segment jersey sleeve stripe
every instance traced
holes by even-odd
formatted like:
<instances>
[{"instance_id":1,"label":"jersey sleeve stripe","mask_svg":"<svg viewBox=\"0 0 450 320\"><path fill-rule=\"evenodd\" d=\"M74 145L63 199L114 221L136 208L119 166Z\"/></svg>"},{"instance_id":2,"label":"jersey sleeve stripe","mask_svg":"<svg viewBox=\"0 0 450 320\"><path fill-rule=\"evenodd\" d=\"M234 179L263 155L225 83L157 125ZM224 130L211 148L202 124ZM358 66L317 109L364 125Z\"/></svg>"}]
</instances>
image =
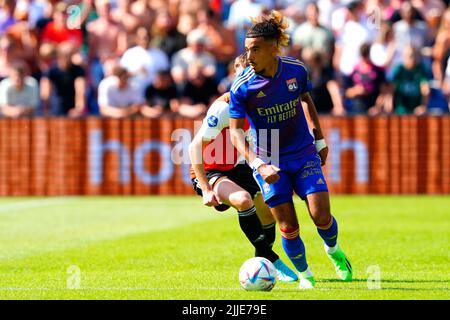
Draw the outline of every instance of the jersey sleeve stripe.
<instances>
[{"instance_id":1,"label":"jersey sleeve stripe","mask_svg":"<svg viewBox=\"0 0 450 320\"><path fill-rule=\"evenodd\" d=\"M239 78L236 81L233 85L231 89L231 90L234 94L238 88L244 83L251 79L251 78L254 74L254 71L252 70L250 71Z\"/></svg>"},{"instance_id":2,"label":"jersey sleeve stripe","mask_svg":"<svg viewBox=\"0 0 450 320\"><path fill-rule=\"evenodd\" d=\"M238 79L236 81L233 85L230 91L234 92L233 93L245 82L249 79L250 79L253 74L250 71L249 73L245 75L245 76Z\"/></svg>"},{"instance_id":3,"label":"jersey sleeve stripe","mask_svg":"<svg viewBox=\"0 0 450 320\"><path fill-rule=\"evenodd\" d=\"M307 67L301 62L297 60L297 61L290 60L286 60L282 59L283 62L286 63L296 65L301 66L305 68Z\"/></svg>"},{"instance_id":4,"label":"jersey sleeve stripe","mask_svg":"<svg viewBox=\"0 0 450 320\"><path fill-rule=\"evenodd\" d=\"M237 77L236 76L236 80L235 83L241 80L249 75L252 71L252 69L249 69L247 70L241 75Z\"/></svg>"},{"instance_id":5,"label":"jersey sleeve stripe","mask_svg":"<svg viewBox=\"0 0 450 320\"><path fill-rule=\"evenodd\" d=\"M288 60L296 62L300 62L300 60L296 58L286 56L282 56L281 59L284 60Z\"/></svg>"}]
</instances>

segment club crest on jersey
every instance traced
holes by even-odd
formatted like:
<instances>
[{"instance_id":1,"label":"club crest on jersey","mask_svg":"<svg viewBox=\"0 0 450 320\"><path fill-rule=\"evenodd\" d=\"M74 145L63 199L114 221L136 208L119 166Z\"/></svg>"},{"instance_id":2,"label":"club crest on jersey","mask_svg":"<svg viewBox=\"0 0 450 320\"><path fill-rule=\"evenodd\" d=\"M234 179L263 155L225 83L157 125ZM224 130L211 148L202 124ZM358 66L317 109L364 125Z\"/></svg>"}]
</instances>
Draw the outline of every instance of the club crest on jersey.
<instances>
[{"instance_id":1,"label":"club crest on jersey","mask_svg":"<svg viewBox=\"0 0 450 320\"><path fill-rule=\"evenodd\" d=\"M208 126L211 127L216 127L218 123L218 118L214 116L210 116L207 120Z\"/></svg>"},{"instance_id":2,"label":"club crest on jersey","mask_svg":"<svg viewBox=\"0 0 450 320\"><path fill-rule=\"evenodd\" d=\"M287 79L286 83L289 91L292 92L297 90L298 88L298 86L296 78L292 78L288 80Z\"/></svg>"}]
</instances>

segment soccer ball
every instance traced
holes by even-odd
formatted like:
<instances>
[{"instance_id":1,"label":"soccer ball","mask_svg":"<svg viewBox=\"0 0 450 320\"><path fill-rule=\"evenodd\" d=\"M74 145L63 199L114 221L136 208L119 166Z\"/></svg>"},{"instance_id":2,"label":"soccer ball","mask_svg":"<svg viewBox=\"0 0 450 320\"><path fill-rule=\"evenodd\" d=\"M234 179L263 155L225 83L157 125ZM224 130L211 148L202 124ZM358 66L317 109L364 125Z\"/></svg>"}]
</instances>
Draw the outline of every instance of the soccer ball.
<instances>
[{"instance_id":1,"label":"soccer ball","mask_svg":"<svg viewBox=\"0 0 450 320\"><path fill-rule=\"evenodd\" d=\"M274 266L268 259L260 257L254 257L244 262L240 269L239 274L239 280L241 285L245 290L252 291L270 291L274 286L276 282L276 270Z\"/></svg>"}]
</instances>

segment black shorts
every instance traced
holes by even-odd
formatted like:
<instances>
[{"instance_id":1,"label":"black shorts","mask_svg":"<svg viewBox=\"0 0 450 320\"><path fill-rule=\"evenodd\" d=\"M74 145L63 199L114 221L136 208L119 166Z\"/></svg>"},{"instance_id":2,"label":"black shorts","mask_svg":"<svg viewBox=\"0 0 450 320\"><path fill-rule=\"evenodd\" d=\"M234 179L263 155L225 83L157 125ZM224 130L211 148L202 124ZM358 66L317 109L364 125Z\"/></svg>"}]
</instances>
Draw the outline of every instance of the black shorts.
<instances>
[{"instance_id":1,"label":"black shorts","mask_svg":"<svg viewBox=\"0 0 450 320\"><path fill-rule=\"evenodd\" d=\"M259 187L254 178L252 169L246 164L240 164L228 171L211 170L206 172L206 175L210 184L213 188L217 180L222 177L226 177L235 183L250 194L253 199L259 191L260 192ZM198 184L197 179L192 179L193 188L199 196L202 196L202 191ZM226 205L221 205L215 208L220 211L224 211L230 207Z\"/></svg>"}]
</instances>

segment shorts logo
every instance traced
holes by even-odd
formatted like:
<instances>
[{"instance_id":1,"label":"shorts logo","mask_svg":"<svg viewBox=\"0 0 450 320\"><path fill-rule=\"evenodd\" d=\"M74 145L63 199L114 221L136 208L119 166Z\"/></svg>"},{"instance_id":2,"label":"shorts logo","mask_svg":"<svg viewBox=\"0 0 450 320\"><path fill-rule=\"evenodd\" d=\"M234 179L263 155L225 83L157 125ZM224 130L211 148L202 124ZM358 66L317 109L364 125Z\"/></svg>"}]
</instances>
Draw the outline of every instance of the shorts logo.
<instances>
[{"instance_id":1,"label":"shorts logo","mask_svg":"<svg viewBox=\"0 0 450 320\"><path fill-rule=\"evenodd\" d=\"M292 92L297 90L298 88L298 86L296 78L292 78L288 80L287 79L286 83L289 91Z\"/></svg>"},{"instance_id":2,"label":"shorts logo","mask_svg":"<svg viewBox=\"0 0 450 320\"><path fill-rule=\"evenodd\" d=\"M218 123L218 118L214 116L210 116L207 120L208 126L211 127L216 127Z\"/></svg>"},{"instance_id":3,"label":"shorts logo","mask_svg":"<svg viewBox=\"0 0 450 320\"><path fill-rule=\"evenodd\" d=\"M263 188L263 189L265 193L269 193L270 191L270 185L266 183L264 183Z\"/></svg>"},{"instance_id":4,"label":"shorts logo","mask_svg":"<svg viewBox=\"0 0 450 320\"><path fill-rule=\"evenodd\" d=\"M316 183L317 184L324 184L324 182L322 178L319 178Z\"/></svg>"}]
</instances>

